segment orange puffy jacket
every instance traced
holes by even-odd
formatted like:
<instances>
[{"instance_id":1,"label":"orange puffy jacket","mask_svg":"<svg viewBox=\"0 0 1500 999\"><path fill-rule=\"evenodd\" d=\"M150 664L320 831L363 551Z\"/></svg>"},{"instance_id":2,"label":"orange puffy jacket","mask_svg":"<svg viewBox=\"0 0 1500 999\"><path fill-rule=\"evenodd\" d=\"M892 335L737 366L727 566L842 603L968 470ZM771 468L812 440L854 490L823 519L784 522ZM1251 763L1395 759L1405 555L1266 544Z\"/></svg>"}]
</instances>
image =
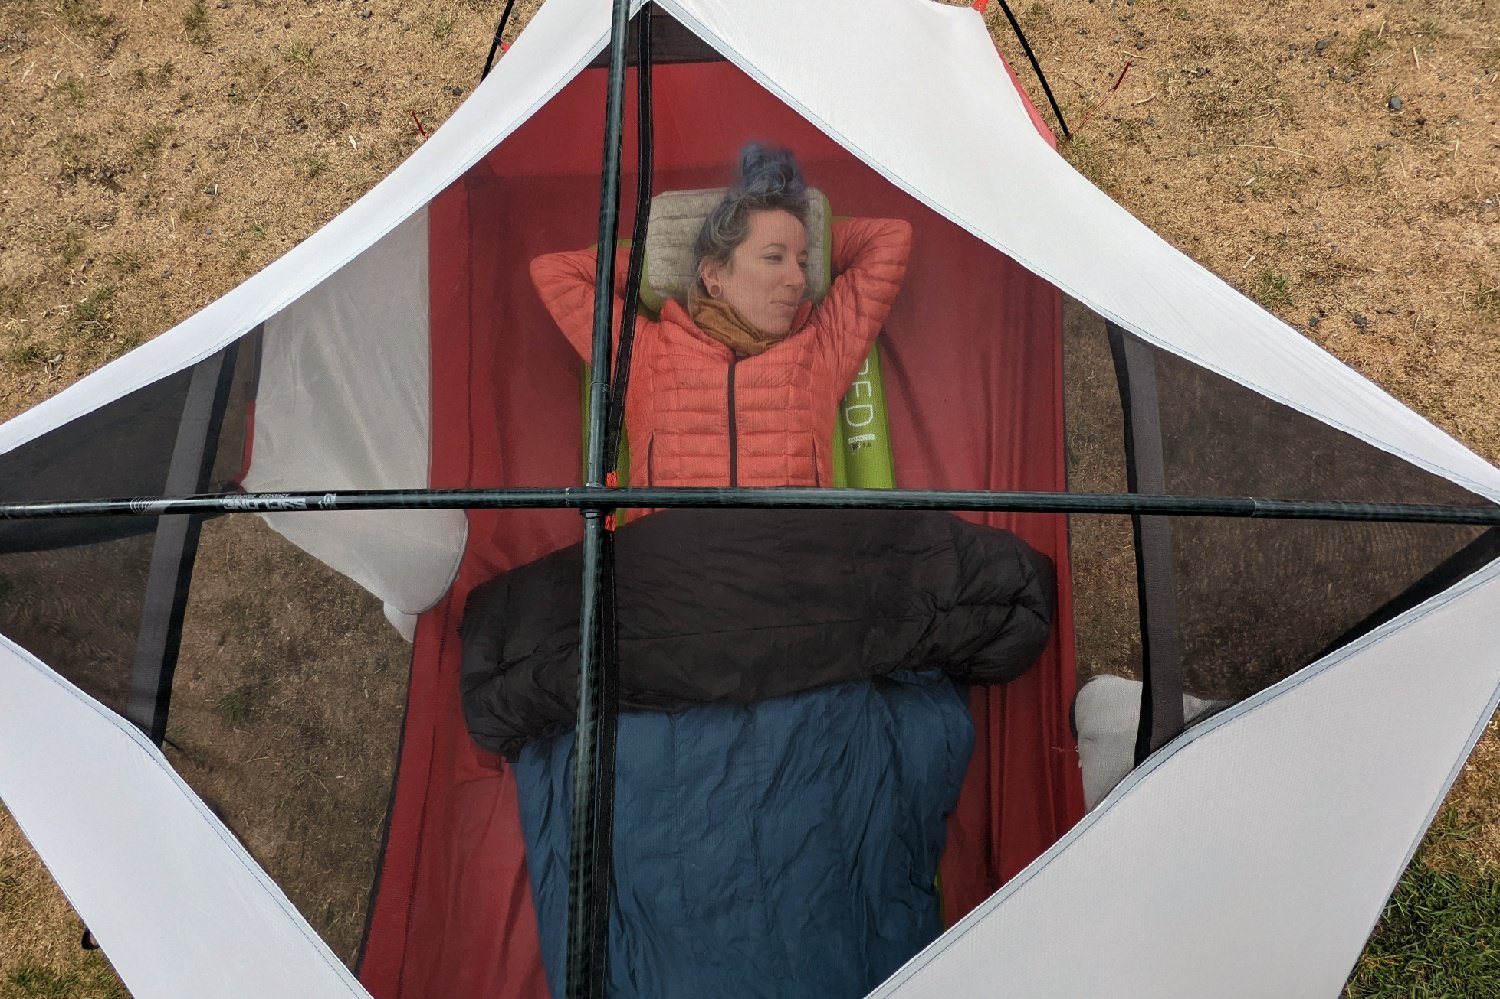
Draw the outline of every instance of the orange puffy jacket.
<instances>
[{"instance_id":1,"label":"orange puffy jacket","mask_svg":"<svg viewBox=\"0 0 1500 999\"><path fill-rule=\"evenodd\" d=\"M626 413L632 456L632 484L656 486L815 486L832 484L832 441L837 407L887 317L905 274L911 246L911 225L904 220L850 219L834 224L831 261L834 277L827 295L817 306L804 305L792 328L797 331L761 355L738 359L729 347L700 330L679 301L666 301L659 322L638 316ZM539 255L530 265L533 283L563 333L585 360L591 354L596 256L594 250ZM612 322L617 347L621 300L616 296Z\"/></svg>"}]
</instances>

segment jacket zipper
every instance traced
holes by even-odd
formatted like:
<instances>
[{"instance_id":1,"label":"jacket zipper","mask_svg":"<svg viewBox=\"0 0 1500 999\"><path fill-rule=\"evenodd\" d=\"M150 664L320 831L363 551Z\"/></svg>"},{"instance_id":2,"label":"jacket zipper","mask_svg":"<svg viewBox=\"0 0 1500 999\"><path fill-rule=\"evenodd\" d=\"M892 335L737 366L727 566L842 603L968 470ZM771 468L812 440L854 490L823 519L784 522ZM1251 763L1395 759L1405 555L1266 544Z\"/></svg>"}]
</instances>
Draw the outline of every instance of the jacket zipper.
<instances>
[{"instance_id":1,"label":"jacket zipper","mask_svg":"<svg viewBox=\"0 0 1500 999\"><path fill-rule=\"evenodd\" d=\"M647 486L654 485L654 433L648 438L647 453Z\"/></svg>"},{"instance_id":2,"label":"jacket zipper","mask_svg":"<svg viewBox=\"0 0 1500 999\"><path fill-rule=\"evenodd\" d=\"M732 356L728 367L727 388L728 432L729 454L729 486L737 486L737 436L735 394L735 374L738 356Z\"/></svg>"}]
</instances>

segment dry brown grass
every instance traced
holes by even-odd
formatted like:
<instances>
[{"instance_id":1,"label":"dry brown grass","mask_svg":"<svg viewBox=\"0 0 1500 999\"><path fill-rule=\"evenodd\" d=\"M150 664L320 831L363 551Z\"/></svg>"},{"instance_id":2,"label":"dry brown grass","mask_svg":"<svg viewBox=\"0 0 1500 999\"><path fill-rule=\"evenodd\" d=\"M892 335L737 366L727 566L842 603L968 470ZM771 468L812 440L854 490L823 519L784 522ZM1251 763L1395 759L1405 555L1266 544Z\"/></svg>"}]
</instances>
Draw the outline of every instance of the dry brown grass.
<instances>
[{"instance_id":1,"label":"dry brown grass","mask_svg":"<svg viewBox=\"0 0 1500 999\"><path fill-rule=\"evenodd\" d=\"M1096 0L1015 4L1072 124L1098 104L1064 155L1159 233L1494 462L1500 453L1500 136L1496 113L1500 36L1492 0L1293 0ZM319 4L289 1L8 0L0 6L0 418L15 415L227 291L345 208L421 142L414 118L435 129L472 88L500 5L456 0L341 0ZM4 814L0 818L0 995L116 995L93 978L102 961L77 962L77 925ZM1500 736L1493 725L1450 798L1452 812L1480 828L1473 842L1491 871L1500 871ZM255 696L255 676L221 676L200 701L224 713L242 710L234 691ZM1040 93L997 9L991 29L1025 86ZM46 969L65 991L51 993L44 974L23 992L11 980L22 965ZM1119 538L1102 526L1097 551L1119 551ZM511 33L538 4L521 0ZM1109 90L1128 59L1134 62L1117 91Z\"/></svg>"}]
</instances>

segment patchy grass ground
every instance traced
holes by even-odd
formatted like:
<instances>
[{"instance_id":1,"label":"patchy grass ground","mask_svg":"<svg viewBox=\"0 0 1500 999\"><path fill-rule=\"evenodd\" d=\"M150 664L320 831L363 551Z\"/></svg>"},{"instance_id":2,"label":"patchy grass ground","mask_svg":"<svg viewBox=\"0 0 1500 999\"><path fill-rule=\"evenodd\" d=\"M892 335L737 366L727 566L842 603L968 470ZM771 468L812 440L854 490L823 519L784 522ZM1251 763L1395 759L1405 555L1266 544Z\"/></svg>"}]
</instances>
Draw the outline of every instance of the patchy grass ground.
<instances>
[{"instance_id":1,"label":"patchy grass ground","mask_svg":"<svg viewBox=\"0 0 1500 999\"><path fill-rule=\"evenodd\" d=\"M1015 6L1076 134L1063 153L1083 172L1176 245L1492 461L1500 460L1500 215L1500 11L1494 0L1024 0ZM0 419L18 413L218 297L349 205L420 143L472 89L502 3L430 0L8 0L0 6ZM1350 984L1354 996L1494 993L1495 953L1485 929L1500 924L1500 733L1491 725ZM78 924L4 814L0 820L0 997L121 995L100 957L77 951ZM992 32L1029 90L1041 94L998 9L990 12ZM230 690L215 701L221 711L252 717ZM515 28L538 4L521 0Z\"/></svg>"}]
</instances>

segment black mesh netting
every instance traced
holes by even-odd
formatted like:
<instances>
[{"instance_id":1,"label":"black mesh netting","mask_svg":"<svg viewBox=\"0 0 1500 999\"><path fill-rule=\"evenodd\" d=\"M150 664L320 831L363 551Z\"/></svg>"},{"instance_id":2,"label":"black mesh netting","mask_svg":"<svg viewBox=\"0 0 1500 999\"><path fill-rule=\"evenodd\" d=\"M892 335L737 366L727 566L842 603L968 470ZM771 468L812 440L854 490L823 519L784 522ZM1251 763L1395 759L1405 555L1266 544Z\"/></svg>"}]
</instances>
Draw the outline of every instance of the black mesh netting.
<instances>
[{"instance_id":1,"label":"black mesh netting","mask_svg":"<svg viewBox=\"0 0 1500 999\"><path fill-rule=\"evenodd\" d=\"M131 709L132 687L150 689L164 662L144 637L159 632L175 601L181 609L181 637L162 747L171 763L238 836L343 960L353 962L358 951L389 798L407 684L410 648L384 619L379 600L282 539L255 516L231 515L199 522L190 573L175 562L153 568L153 551L168 537L157 519L133 517L21 522L0 525L0 630L111 708L145 726L151 707ZM144 496L231 488L242 466L255 370L253 336L238 350L215 358L210 402L190 403L193 369L161 380L0 458L0 497L8 501ZM193 436L208 449L191 471L192 488L167 489L185 438Z\"/></svg>"},{"instance_id":2,"label":"black mesh netting","mask_svg":"<svg viewBox=\"0 0 1500 999\"><path fill-rule=\"evenodd\" d=\"M1239 699L1262 689L1384 621L1500 554L1494 532L1463 526L1173 517L1169 525L1186 691L1201 697ZM1478 505L1484 501L1455 484L1166 352L1152 349L1160 416L1165 492L1183 495L1249 495L1304 500ZM1134 553L1128 518L1074 518L1073 543L1081 671L1137 674L1141 655ZM1104 322L1072 303L1065 338L1068 385L1070 488L1079 491L1121 491L1126 484L1120 391Z\"/></svg>"}]
</instances>

